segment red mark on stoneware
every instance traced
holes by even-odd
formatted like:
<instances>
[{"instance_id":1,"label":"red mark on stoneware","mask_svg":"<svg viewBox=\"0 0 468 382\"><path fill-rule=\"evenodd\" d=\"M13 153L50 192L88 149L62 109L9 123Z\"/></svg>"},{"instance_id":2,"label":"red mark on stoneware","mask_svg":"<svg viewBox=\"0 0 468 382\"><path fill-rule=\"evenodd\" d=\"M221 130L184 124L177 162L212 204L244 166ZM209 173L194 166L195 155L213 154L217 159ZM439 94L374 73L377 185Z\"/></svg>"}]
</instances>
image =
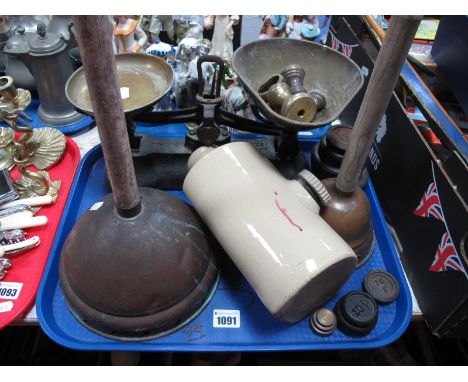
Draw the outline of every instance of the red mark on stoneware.
<instances>
[{"instance_id":1,"label":"red mark on stoneware","mask_svg":"<svg viewBox=\"0 0 468 382\"><path fill-rule=\"evenodd\" d=\"M274 190L275 198L275 203L280 212L282 213L289 222L292 225L297 228L298 228L302 233L303 229L293 221L287 213L287 212L286 208L281 207L279 203L278 199L276 196L279 194L275 191Z\"/></svg>"}]
</instances>

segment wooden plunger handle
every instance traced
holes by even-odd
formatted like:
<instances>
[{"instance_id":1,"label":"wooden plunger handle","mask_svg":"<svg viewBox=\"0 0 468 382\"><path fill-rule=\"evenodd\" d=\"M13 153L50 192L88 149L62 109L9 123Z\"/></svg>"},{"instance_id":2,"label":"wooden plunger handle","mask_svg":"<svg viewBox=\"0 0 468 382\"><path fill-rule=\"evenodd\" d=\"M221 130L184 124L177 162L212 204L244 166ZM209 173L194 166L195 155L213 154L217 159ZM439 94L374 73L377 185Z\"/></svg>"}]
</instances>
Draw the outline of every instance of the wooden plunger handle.
<instances>
[{"instance_id":1,"label":"wooden plunger handle","mask_svg":"<svg viewBox=\"0 0 468 382\"><path fill-rule=\"evenodd\" d=\"M73 19L82 61L101 143L109 179L118 211L123 216L134 216L140 211L140 195L138 191L129 142L122 102L117 77L117 73L112 45L112 34L110 22L107 16L74 16Z\"/></svg>"},{"instance_id":2,"label":"wooden plunger handle","mask_svg":"<svg viewBox=\"0 0 468 382\"><path fill-rule=\"evenodd\" d=\"M364 18L377 35L381 42L383 41L385 36L385 32L382 27L378 24L374 17L369 15L364 15Z\"/></svg>"},{"instance_id":3,"label":"wooden plunger handle","mask_svg":"<svg viewBox=\"0 0 468 382\"><path fill-rule=\"evenodd\" d=\"M337 188L343 192L350 193L356 189L360 175L381 120L387 107L416 32L423 16L393 16L388 30L385 36L363 99L350 139L349 147L346 152L336 181Z\"/></svg>"}]
</instances>

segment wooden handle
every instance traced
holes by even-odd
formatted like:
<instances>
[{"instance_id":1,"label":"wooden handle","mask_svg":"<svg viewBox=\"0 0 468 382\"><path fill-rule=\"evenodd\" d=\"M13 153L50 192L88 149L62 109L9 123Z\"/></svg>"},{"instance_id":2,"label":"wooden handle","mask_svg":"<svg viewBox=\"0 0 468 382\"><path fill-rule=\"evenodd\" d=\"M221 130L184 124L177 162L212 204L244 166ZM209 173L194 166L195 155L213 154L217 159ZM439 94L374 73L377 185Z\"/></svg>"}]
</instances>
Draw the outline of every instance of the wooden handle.
<instances>
[{"instance_id":1,"label":"wooden handle","mask_svg":"<svg viewBox=\"0 0 468 382\"><path fill-rule=\"evenodd\" d=\"M351 135L349 147L345 154L336 182L337 188L343 192L352 193L356 188L360 174L364 165L370 148L374 139L379 124L385 112L416 32L423 16L393 16L379 53L370 79Z\"/></svg>"},{"instance_id":2,"label":"wooden handle","mask_svg":"<svg viewBox=\"0 0 468 382\"><path fill-rule=\"evenodd\" d=\"M17 251L22 249L35 247L39 245L40 243L40 239L37 235L26 240L11 244L5 245L0 246L0 252L6 253L8 256L8 252Z\"/></svg>"},{"instance_id":3,"label":"wooden handle","mask_svg":"<svg viewBox=\"0 0 468 382\"><path fill-rule=\"evenodd\" d=\"M140 209L140 195L138 191L129 142L119 85L117 79L117 72L112 45L112 32L110 23L107 16L73 16L74 24L84 70L98 130L108 174L116 205L120 215L128 217L136 215Z\"/></svg>"},{"instance_id":4,"label":"wooden handle","mask_svg":"<svg viewBox=\"0 0 468 382\"><path fill-rule=\"evenodd\" d=\"M463 135L463 133L461 129L457 123L447 111L444 107L434 95L423 80L415 69L413 65L414 63L420 70L428 72L428 69L422 64L416 64L416 60L409 55L408 57L409 65L412 70L414 75L418 80L421 85L432 99L432 100L440 109L447 119L449 119L453 126ZM382 42L385 35L385 31L379 26L372 16L364 16L365 19L371 28L372 28ZM431 75L435 75L434 71L429 70Z\"/></svg>"},{"instance_id":5,"label":"wooden handle","mask_svg":"<svg viewBox=\"0 0 468 382\"><path fill-rule=\"evenodd\" d=\"M51 195L43 195L45 196L40 196L22 199L18 199L1 205L0 210L4 210L18 205L24 204L30 206L40 206L48 204L51 204L53 200Z\"/></svg>"},{"instance_id":6,"label":"wooden handle","mask_svg":"<svg viewBox=\"0 0 468 382\"><path fill-rule=\"evenodd\" d=\"M27 218L32 218L33 216L33 212L31 211L22 211L24 212L20 212L10 215L0 218L0 224L3 224L9 222L13 222L17 220L21 220Z\"/></svg>"},{"instance_id":7,"label":"wooden handle","mask_svg":"<svg viewBox=\"0 0 468 382\"><path fill-rule=\"evenodd\" d=\"M383 41L385 36L385 32L382 27L378 24L374 17L369 15L365 15L364 17L367 22L377 35L381 42Z\"/></svg>"},{"instance_id":8,"label":"wooden handle","mask_svg":"<svg viewBox=\"0 0 468 382\"><path fill-rule=\"evenodd\" d=\"M4 223L0 223L0 231L6 231L16 229L20 229L41 226L47 224L48 220L46 216L35 216L37 217L18 219L14 221L8 221Z\"/></svg>"}]
</instances>

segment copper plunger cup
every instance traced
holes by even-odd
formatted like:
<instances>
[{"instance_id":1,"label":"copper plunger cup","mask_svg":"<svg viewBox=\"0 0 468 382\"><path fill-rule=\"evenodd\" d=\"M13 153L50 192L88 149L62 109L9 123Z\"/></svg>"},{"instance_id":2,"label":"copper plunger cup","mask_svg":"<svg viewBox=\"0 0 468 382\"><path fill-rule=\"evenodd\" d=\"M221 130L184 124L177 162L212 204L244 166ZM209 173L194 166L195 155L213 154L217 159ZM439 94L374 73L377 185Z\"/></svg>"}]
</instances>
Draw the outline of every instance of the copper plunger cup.
<instances>
[{"instance_id":1,"label":"copper plunger cup","mask_svg":"<svg viewBox=\"0 0 468 382\"><path fill-rule=\"evenodd\" d=\"M393 16L379 53L362 103L351 135L349 147L346 152L337 177L324 180L323 183L332 197L332 201L321 211L321 215L354 250L359 259L358 266L363 264L373 251L375 240L370 217L370 206L366 195L357 185L370 148L374 139L377 129L386 109L417 29L422 18L421 16Z\"/></svg>"},{"instance_id":2,"label":"copper plunger cup","mask_svg":"<svg viewBox=\"0 0 468 382\"><path fill-rule=\"evenodd\" d=\"M197 214L181 200L163 191L145 188L138 188L134 171L111 40L111 29L107 16L75 16L74 22L90 96L101 142L106 167L113 193L104 197L80 217L63 245L59 269L61 286L67 305L78 320L89 329L103 336L119 340L132 341L152 339L172 333L198 315L210 300L217 285L218 271L203 224Z\"/></svg>"}]
</instances>

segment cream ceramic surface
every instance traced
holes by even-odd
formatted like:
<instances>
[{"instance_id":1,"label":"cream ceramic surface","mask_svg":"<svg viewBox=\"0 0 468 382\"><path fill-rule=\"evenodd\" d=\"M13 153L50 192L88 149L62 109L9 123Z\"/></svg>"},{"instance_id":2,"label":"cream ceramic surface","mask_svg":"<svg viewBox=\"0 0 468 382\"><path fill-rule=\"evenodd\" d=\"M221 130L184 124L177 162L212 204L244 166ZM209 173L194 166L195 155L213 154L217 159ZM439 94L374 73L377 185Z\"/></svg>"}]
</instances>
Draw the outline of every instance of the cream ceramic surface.
<instances>
[{"instance_id":1,"label":"cream ceramic surface","mask_svg":"<svg viewBox=\"0 0 468 382\"><path fill-rule=\"evenodd\" d=\"M318 214L320 208L313 198L298 181L285 179L250 143L238 142L224 145L216 149L203 147L194 152L188 162L189 170L182 189L223 247L271 313L280 319L290 322L298 322L330 299L353 272L357 259L352 250L324 221Z\"/></svg>"}]
</instances>

